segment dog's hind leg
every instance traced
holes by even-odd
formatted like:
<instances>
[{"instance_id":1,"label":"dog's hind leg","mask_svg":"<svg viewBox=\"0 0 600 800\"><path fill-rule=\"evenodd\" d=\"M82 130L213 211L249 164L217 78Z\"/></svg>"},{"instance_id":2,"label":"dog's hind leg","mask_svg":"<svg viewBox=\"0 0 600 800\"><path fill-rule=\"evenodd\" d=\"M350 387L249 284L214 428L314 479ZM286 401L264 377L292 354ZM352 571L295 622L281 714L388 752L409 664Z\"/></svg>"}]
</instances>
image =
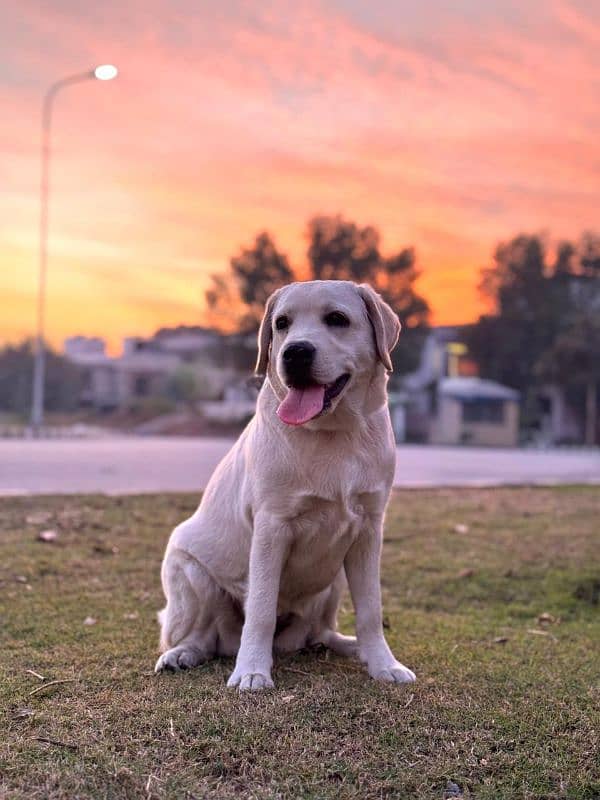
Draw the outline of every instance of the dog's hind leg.
<instances>
[{"instance_id":1,"label":"dog's hind leg","mask_svg":"<svg viewBox=\"0 0 600 800\"><path fill-rule=\"evenodd\" d=\"M311 626L311 619L294 614L292 614L290 620L281 631L277 633L274 639L274 648L277 653L283 654L292 653L306 647L310 636Z\"/></svg>"},{"instance_id":2,"label":"dog's hind leg","mask_svg":"<svg viewBox=\"0 0 600 800\"><path fill-rule=\"evenodd\" d=\"M174 548L167 551L162 569L163 590L167 599L167 606L158 614L161 627L160 646L162 653L155 666L155 672L174 671L194 667L215 656L217 645L217 621L219 614L219 602L223 603L222 591L198 561L182 550Z\"/></svg>"},{"instance_id":3,"label":"dog's hind leg","mask_svg":"<svg viewBox=\"0 0 600 800\"><path fill-rule=\"evenodd\" d=\"M337 614L342 592L345 585L344 571L340 571L326 593L323 593L323 599L320 611L318 625L311 639L312 644L321 644L339 655L350 658L358 657L357 637L340 634L337 630Z\"/></svg>"}]
</instances>

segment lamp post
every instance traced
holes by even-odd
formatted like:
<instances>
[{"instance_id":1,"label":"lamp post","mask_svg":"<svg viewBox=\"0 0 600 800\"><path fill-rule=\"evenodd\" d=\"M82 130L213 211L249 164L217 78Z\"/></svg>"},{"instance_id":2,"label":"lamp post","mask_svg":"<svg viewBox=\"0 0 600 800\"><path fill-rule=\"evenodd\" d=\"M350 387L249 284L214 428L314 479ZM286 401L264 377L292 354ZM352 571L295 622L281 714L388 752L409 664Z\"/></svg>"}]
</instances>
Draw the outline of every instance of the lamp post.
<instances>
[{"instance_id":1,"label":"lamp post","mask_svg":"<svg viewBox=\"0 0 600 800\"><path fill-rule=\"evenodd\" d=\"M41 163L39 240L39 270L37 308L37 324L35 346L31 414L31 425L34 435L38 435L43 422L44 410L45 353L44 334L48 228L48 208L51 148L51 125L54 99L60 90L73 84L89 80L109 81L116 77L118 73L117 67L105 63L89 71L72 75L62 79L51 85L44 96L42 116Z\"/></svg>"}]
</instances>

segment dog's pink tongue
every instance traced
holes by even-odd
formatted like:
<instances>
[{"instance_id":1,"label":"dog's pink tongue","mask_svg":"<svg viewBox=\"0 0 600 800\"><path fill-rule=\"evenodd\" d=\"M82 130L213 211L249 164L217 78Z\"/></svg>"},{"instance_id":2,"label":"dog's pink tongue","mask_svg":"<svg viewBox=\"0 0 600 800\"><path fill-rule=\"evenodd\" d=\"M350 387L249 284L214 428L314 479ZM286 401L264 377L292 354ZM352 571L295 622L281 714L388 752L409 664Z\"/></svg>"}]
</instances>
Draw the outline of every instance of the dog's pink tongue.
<instances>
[{"instance_id":1,"label":"dog's pink tongue","mask_svg":"<svg viewBox=\"0 0 600 800\"><path fill-rule=\"evenodd\" d=\"M316 385L300 389L294 388L290 388L285 398L279 406L277 410L277 414L282 421L290 425L301 425L308 421L320 413L323 407L325 387Z\"/></svg>"}]
</instances>

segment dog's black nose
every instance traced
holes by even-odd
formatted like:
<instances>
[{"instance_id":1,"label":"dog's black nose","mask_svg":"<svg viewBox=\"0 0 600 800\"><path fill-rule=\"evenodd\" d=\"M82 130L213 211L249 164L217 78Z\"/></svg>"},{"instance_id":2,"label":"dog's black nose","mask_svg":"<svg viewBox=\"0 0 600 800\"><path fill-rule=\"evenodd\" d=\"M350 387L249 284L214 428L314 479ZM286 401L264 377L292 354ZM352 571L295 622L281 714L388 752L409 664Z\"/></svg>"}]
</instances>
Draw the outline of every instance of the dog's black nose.
<instances>
[{"instance_id":1,"label":"dog's black nose","mask_svg":"<svg viewBox=\"0 0 600 800\"><path fill-rule=\"evenodd\" d=\"M300 341L288 345L283 352L283 361L286 366L299 368L310 366L313 362L316 349L313 345L305 341Z\"/></svg>"},{"instance_id":2,"label":"dog's black nose","mask_svg":"<svg viewBox=\"0 0 600 800\"><path fill-rule=\"evenodd\" d=\"M313 383L312 374L312 367L316 350L315 346L303 340L288 344L285 348L282 355L283 365L288 386L294 386L299 388Z\"/></svg>"}]
</instances>

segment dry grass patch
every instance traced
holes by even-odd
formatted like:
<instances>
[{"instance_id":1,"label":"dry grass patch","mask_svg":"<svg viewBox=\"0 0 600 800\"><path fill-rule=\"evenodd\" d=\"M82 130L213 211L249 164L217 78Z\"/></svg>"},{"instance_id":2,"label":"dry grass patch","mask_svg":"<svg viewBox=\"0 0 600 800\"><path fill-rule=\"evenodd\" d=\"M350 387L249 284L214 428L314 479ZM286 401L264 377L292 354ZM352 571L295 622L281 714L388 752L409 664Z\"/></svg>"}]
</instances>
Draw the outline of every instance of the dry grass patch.
<instances>
[{"instance_id":1,"label":"dry grass patch","mask_svg":"<svg viewBox=\"0 0 600 800\"><path fill-rule=\"evenodd\" d=\"M417 672L419 683L408 687L379 686L368 679L361 666L316 651L276 662L276 690L260 696L241 696L224 686L232 661L217 661L185 674L153 676L158 631L154 616L162 601L158 572L169 528L194 509L197 498L178 494L127 498L69 497L3 500L0 518L0 620L2 635L0 670L0 798L397 798L440 799L457 784L465 798L600 799L598 752L600 653L600 554L598 526L600 492L593 488L397 491L389 510L383 568L386 626L396 654ZM44 529L58 532L55 541L43 542L36 538ZM349 603L341 618L344 631L352 628Z\"/></svg>"}]
</instances>

